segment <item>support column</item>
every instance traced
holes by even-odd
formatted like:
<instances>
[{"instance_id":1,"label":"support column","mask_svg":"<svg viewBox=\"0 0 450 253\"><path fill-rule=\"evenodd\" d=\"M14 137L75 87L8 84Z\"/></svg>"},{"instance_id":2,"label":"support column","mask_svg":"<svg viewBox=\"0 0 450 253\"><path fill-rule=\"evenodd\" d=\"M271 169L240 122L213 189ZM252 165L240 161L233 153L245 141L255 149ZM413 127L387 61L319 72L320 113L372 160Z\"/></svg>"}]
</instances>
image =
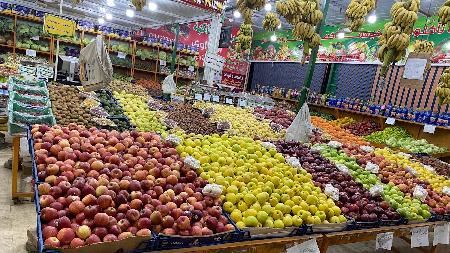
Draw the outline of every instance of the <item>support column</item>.
<instances>
[{"instance_id":1,"label":"support column","mask_svg":"<svg viewBox=\"0 0 450 253\"><path fill-rule=\"evenodd\" d=\"M209 31L207 47L207 54L217 55L219 48L219 43L222 24L220 15L214 15L212 18L210 27ZM213 85L214 77L216 74L218 72L206 64L205 65L204 76L204 80L206 80L208 85L211 86Z\"/></svg>"},{"instance_id":2,"label":"support column","mask_svg":"<svg viewBox=\"0 0 450 253\"><path fill-rule=\"evenodd\" d=\"M173 46L172 56L171 63L171 73L173 74L175 72L176 62L177 49L178 45L179 38L179 34L180 26L178 22L176 25L176 29L175 40Z\"/></svg>"}]
</instances>

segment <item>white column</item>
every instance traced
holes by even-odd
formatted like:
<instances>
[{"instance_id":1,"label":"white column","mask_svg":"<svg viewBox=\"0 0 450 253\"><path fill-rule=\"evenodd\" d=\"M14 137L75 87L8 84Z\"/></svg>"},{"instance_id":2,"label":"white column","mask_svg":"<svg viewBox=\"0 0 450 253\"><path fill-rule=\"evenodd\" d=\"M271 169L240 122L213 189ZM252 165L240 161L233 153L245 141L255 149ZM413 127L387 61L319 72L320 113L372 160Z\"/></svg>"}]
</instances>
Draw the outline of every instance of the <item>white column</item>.
<instances>
[{"instance_id":1,"label":"white column","mask_svg":"<svg viewBox=\"0 0 450 253\"><path fill-rule=\"evenodd\" d=\"M207 54L217 55L219 48L219 43L222 24L221 21L221 16L219 15L213 15L210 26L208 38L207 49ZM217 71L208 66L210 64L205 64L204 76L204 80L206 80L208 85L212 86L213 84L214 77Z\"/></svg>"}]
</instances>

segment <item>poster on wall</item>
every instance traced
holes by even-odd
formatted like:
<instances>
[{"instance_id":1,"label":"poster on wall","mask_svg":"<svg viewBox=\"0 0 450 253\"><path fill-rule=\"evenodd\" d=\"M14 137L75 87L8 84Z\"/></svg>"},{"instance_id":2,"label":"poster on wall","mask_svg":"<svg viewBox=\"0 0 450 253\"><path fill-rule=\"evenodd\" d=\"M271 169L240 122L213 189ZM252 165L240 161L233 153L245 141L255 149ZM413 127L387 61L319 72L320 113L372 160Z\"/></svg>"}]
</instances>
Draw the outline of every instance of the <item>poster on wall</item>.
<instances>
[{"instance_id":1,"label":"poster on wall","mask_svg":"<svg viewBox=\"0 0 450 253\"><path fill-rule=\"evenodd\" d=\"M376 53L378 49L378 40L382 33L384 25L390 20L386 20L371 24L364 24L360 32L345 33L343 38L338 38L345 25L337 26L325 26L324 30L321 35L322 39L318 54L318 62L369 63L377 64L381 62L376 58ZM291 31L281 31L277 33L278 42L270 42L271 32L258 32L254 34L254 39L252 45L252 60L257 61L300 61L303 54L303 44L292 37ZM416 23L415 28L411 36L411 41L418 40L428 40L434 42L435 46L435 51L431 59L431 63L446 64L450 64L450 28L438 22L437 17L420 17ZM407 57L400 63L404 64ZM412 50L411 45L408 52Z\"/></svg>"}]
</instances>

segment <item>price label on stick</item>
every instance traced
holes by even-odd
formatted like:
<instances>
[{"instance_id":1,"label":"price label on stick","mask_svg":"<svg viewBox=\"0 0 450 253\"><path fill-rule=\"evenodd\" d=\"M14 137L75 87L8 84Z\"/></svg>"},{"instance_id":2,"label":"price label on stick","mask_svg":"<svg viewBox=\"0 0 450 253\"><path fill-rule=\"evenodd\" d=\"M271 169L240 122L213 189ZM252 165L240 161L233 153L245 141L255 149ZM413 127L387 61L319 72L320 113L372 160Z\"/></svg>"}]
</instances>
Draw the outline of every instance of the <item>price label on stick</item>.
<instances>
[{"instance_id":1,"label":"price label on stick","mask_svg":"<svg viewBox=\"0 0 450 253\"><path fill-rule=\"evenodd\" d=\"M424 247L429 246L429 240L428 236L429 226L424 226L426 227L422 227L412 228L411 231L411 248L420 247Z\"/></svg>"},{"instance_id":2,"label":"price label on stick","mask_svg":"<svg viewBox=\"0 0 450 253\"><path fill-rule=\"evenodd\" d=\"M160 60L160 66L166 66L166 61L162 60Z\"/></svg>"},{"instance_id":3,"label":"price label on stick","mask_svg":"<svg viewBox=\"0 0 450 253\"><path fill-rule=\"evenodd\" d=\"M239 102L239 106L244 107L248 106L247 105L247 101L242 99L240 99Z\"/></svg>"},{"instance_id":4,"label":"price label on stick","mask_svg":"<svg viewBox=\"0 0 450 253\"><path fill-rule=\"evenodd\" d=\"M320 252L319 248L315 239L310 239L312 240L309 240L300 244L298 244L292 247L287 249L287 253L320 253Z\"/></svg>"},{"instance_id":5,"label":"price label on stick","mask_svg":"<svg viewBox=\"0 0 450 253\"><path fill-rule=\"evenodd\" d=\"M394 125L396 120L394 119L396 118L392 118L390 117L386 119L385 123L389 125Z\"/></svg>"},{"instance_id":6,"label":"price label on stick","mask_svg":"<svg viewBox=\"0 0 450 253\"><path fill-rule=\"evenodd\" d=\"M36 57L36 51L34 50L28 49L27 48L26 53L27 56Z\"/></svg>"},{"instance_id":7,"label":"price label on stick","mask_svg":"<svg viewBox=\"0 0 450 253\"><path fill-rule=\"evenodd\" d=\"M194 72L195 68L194 70L194 66L189 66L188 69L190 72Z\"/></svg>"},{"instance_id":8,"label":"price label on stick","mask_svg":"<svg viewBox=\"0 0 450 253\"><path fill-rule=\"evenodd\" d=\"M376 241L376 250L380 249L391 250L393 241L393 232L386 232L388 233L383 233L377 234Z\"/></svg>"},{"instance_id":9,"label":"price label on stick","mask_svg":"<svg viewBox=\"0 0 450 253\"><path fill-rule=\"evenodd\" d=\"M194 95L194 99L196 100L200 100L198 101L202 100L202 94L197 93Z\"/></svg>"},{"instance_id":10,"label":"price label on stick","mask_svg":"<svg viewBox=\"0 0 450 253\"><path fill-rule=\"evenodd\" d=\"M31 40L39 41L39 36L34 36L30 38L32 39Z\"/></svg>"},{"instance_id":11,"label":"price label on stick","mask_svg":"<svg viewBox=\"0 0 450 253\"><path fill-rule=\"evenodd\" d=\"M449 244L449 230L450 226L449 225L450 223L445 223L447 224L439 225L435 225L434 227L434 231L433 246L435 246L438 244Z\"/></svg>"},{"instance_id":12,"label":"price label on stick","mask_svg":"<svg viewBox=\"0 0 450 253\"><path fill-rule=\"evenodd\" d=\"M228 104L232 104L233 102L231 98L226 98L225 103Z\"/></svg>"},{"instance_id":13,"label":"price label on stick","mask_svg":"<svg viewBox=\"0 0 450 253\"><path fill-rule=\"evenodd\" d=\"M435 133L436 126L435 125L425 124L424 127L423 132L433 134Z\"/></svg>"},{"instance_id":14,"label":"price label on stick","mask_svg":"<svg viewBox=\"0 0 450 253\"><path fill-rule=\"evenodd\" d=\"M208 93L205 93L203 96L203 100L206 101L210 101L211 97L212 96Z\"/></svg>"},{"instance_id":15,"label":"price label on stick","mask_svg":"<svg viewBox=\"0 0 450 253\"><path fill-rule=\"evenodd\" d=\"M126 58L126 54L122 52L118 52L118 58L125 59Z\"/></svg>"},{"instance_id":16,"label":"price label on stick","mask_svg":"<svg viewBox=\"0 0 450 253\"><path fill-rule=\"evenodd\" d=\"M213 95L212 98L213 102L219 102L220 100L219 96L215 95Z\"/></svg>"}]
</instances>

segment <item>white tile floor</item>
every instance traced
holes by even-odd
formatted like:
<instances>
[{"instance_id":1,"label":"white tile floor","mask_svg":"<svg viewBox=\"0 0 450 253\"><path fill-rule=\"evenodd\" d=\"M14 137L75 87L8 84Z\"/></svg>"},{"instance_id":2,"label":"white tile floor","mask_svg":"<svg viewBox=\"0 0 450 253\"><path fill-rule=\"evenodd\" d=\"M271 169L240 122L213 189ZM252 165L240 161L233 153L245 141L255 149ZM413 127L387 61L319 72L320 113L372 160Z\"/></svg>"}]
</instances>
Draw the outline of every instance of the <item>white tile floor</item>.
<instances>
[{"instance_id":1,"label":"white tile floor","mask_svg":"<svg viewBox=\"0 0 450 253\"><path fill-rule=\"evenodd\" d=\"M34 204L29 201L25 201L19 204L14 204L11 198L11 171L3 167L4 162L8 160L11 156L11 149L0 150L0 253L19 253L26 252L25 245L27 241L27 230L36 228L36 216ZM362 253L381 252L375 250L375 241L369 241L369 242L349 244L329 247L328 253ZM411 253L416 253L423 252L416 249L410 249L409 245L401 239L394 238L394 247L402 253L406 252ZM450 247L441 245L437 249L437 253L450 253ZM22 188L27 187L27 183L22 181ZM429 241L432 242L432 236Z\"/></svg>"}]
</instances>

